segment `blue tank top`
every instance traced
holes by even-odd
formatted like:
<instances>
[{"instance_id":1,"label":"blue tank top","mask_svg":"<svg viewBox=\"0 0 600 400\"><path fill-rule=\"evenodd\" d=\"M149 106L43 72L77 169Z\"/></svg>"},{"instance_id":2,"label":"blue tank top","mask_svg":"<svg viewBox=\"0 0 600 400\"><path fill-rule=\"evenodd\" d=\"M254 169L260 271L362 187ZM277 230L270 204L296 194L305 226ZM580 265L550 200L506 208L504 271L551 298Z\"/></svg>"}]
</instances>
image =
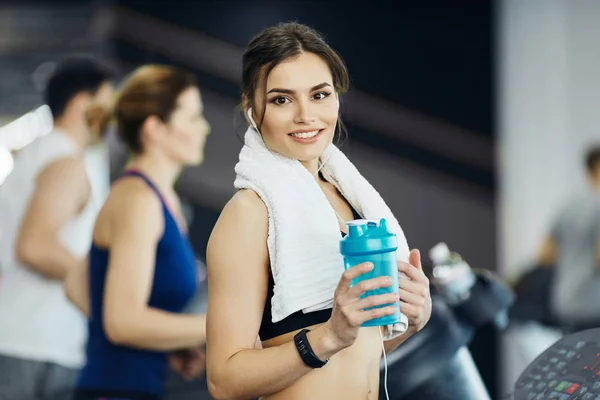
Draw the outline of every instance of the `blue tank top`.
<instances>
[{"instance_id":1,"label":"blue tank top","mask_svg":"<svg viewBox=\"0 0 600 400\"><path fill-rule=\"evenodd\" d=\"M167 352L145 350L115 345L108 340L103 328L103 294L110 251L92 244L89 256L89 279L91 303L90 304L89 335L86 349L87 361L80 374L77 385L79 398L111 397L128 398L158 398L162 396L168 367ZM156 186L144 175L136 171L128 170L120 176L137 176L145 181L154 191L161 201L164 220L164 230L156 249L154 274L148 306L158 309L175 313L181 312L195 294L197 287L196 263L193 250L186 236L182 234L173 216Z\"/></svg>"}]
</instances>

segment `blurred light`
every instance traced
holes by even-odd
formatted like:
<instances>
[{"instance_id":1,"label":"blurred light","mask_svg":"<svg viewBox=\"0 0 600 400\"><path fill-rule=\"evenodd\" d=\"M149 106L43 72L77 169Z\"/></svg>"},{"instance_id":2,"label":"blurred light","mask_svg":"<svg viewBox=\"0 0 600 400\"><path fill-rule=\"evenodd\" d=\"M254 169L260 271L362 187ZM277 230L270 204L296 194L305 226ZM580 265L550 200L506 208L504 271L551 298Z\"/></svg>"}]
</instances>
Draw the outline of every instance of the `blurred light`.
<instances>
[{"instance_id":1,"label":"blurred light","mask_svg":"<svg viewBox=\"0 0 600 400\"><path fill-rule=\"evenodd\" d=\"M4 147L0 147L0 186L12 170L14 165L13 158L10 151Z\"/></svg>"},{"instance_id":2,"label":"blurred light","mask_svg":"<svg viewBox=\"0 0 600 400\"><path fill-rule=\"evenodd\" d=\"M39 137L49 133L53 127L53 118L50 109L47 105L43 105L0 128L0 146L12 150L18 150L30 143Z\"/></svg>"}]
</instances>

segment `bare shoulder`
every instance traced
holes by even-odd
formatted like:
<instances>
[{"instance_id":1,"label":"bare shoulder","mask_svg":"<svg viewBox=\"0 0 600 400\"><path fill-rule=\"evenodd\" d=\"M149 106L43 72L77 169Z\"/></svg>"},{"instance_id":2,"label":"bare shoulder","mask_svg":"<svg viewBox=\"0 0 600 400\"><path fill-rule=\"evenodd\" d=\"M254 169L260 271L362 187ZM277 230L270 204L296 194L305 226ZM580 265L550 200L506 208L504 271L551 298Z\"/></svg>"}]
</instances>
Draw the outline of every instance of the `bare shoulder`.
<instances>
[{"instance_id":1,"label":"bare shoulder","mask_svg":"<svg viewBox=\"0 0 600 400\"><path fill-rule=\"evenodd\" d=\"M83 156L71 156L60 158L50 163L42 170L38 176L38 183L48 184L46 183L60 182L65 185L76 185L87 184L88 182L85 163Z\"/></svg>"},{"instance_id":2,"label":"bare shoulder","mask_svg":"<svg viewBox=\"0 0 600 400\"><path fill-rule=\"evenodd\" d=\"M266 205L255 191L251 190L240 190L234 195L226 205L223 211L246 219L252 219L257 218L264 219L264 217L268 217L268 211Z\"/></svg>"},{"instance_id":3,"label":"bare shoulder","mask_svg":"<svg viewBox=\"0 0 600 400\"><path fill-rule=\"evenodd\" d=\"M220 233L229 234L233 231L244 232L250 229L256 229L259 233L262 227L268 227L268 214L267 207L257 193L251 190L239 190L228 202L223 209L212 233L219 235Z\"/></svg>"},{"instance_id":4,"label":"bare shoulder","mask_svg":"<svg viewBox=\"0 0 600 400\"><path fill-rule=\"evenodd\" d=\"M41 170L36 179L34 201L44 209L56 209L56 207L61 206L64 213L68 210L79 212L88 201L91 194L91 186L88 177L84 159L81 155L73 155L55 160L47 165Z\"/></svg>"},{"instance_id":5,"label":"bare shoulder","mask_svg":"<svg viewBox=\"0 0 600 400\"><path fill-rule=\"evenodd\" d=\"M266 241L268 226L268 212L266 206L257 193L251 190L241 190L236 193L224 207L214 228L210 237L207 250L207 257L211 260L214 253L221 253L222 247L229 248L231 242L235 242L238 249L255 247Z\"/></svg>"},{"instance_id":6,"label":"bare shoulder","mask_svg":"<svg viewBox=\"0 0 600 400\"><path fill-rule=\"evenodd\" d=\"M144 182L135 178L125 177L120 179L112 185L109 195L98 217L95 233L102 237L101 242L111 242L111 238L120 235L148 235L154 239L158 239L164 228L164 219L162 213L162 205L156 193Z\"/></svg>"},{"instance_id":7,"label":"bare shoulder","mask_svg":"<svg viewBox=\"0 0 600 400\"><path fill-rule=\"evenodd\" d=\"M135 215L141 216L145 215L151 218L155 215L161 215L162 205L160 200L157 195L145 182L138 178L132 177L123 177L114 183L111 189L107 203L114 211L112 214L116 216Z\"/></svg>"}]
</instances>

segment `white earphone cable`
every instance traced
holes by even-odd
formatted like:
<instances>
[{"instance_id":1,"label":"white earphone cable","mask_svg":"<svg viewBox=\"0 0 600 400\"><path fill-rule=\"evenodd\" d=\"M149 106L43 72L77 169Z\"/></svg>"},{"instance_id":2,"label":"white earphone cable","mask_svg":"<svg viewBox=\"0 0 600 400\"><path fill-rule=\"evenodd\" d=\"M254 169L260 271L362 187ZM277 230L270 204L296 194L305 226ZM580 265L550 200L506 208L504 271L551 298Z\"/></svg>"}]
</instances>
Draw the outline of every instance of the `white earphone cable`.
<instances>
[{"instance_id":1,"label":"white earphone cable","mask_svg":"<svg viewBox=\"0 0 600 400\"><path fill-rule=\"evenodd\" d=\"M384 387L386 398L388 400L390 400L388 390L387 384L387 380L388 370L386 353L383 336L383 335L380 328L379 331L382 343L382 347L384 363Z\"/></svg>"}]
</instances>

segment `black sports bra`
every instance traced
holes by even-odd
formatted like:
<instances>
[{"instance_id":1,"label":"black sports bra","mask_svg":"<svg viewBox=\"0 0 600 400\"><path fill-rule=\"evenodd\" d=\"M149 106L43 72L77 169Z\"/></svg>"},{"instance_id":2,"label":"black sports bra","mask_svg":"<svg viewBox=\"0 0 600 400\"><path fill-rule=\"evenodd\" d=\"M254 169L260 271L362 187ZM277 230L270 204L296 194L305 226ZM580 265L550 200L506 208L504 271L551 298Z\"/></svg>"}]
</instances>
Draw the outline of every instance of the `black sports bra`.
<instances>
[{"instance_id":1,"label":"black sports bra","mask_svg":"<svg viewBox=\"0 0 600 400\"><path fill-rule=\"evenodd\" d=\"M259 333L260 341L265 341L284 334L310 326L326 322L331 316L332 309L321 310L309 313L304 313L301 309L276 323L272 323L271 300L274 294L274 280L271 271L269 271L268 291ZM352 208L353 218L357 220L361 218L354 208ZM341 231L342 237L346 235Z\"/></svg>"}]
</instances>

